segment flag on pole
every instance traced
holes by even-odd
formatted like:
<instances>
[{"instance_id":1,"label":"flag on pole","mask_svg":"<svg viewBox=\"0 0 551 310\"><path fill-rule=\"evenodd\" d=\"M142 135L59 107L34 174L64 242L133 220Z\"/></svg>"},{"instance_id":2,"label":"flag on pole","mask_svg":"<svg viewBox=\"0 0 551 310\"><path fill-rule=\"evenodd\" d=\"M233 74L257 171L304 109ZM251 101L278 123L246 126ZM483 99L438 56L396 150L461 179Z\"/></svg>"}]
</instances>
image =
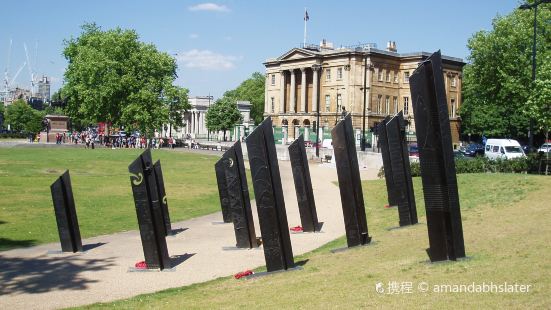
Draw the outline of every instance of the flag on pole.
<instances>
[{"instance_id":1,"label":"flag on pole","mask_svg":"<svg viewBox=\"0 0 551 310\"><path fill-rule=\"evenodd\" d=\"M309 16L307 10L305 10L305 12L304 21L308 21L309 20Z\"/></svg>"}]
</instances>

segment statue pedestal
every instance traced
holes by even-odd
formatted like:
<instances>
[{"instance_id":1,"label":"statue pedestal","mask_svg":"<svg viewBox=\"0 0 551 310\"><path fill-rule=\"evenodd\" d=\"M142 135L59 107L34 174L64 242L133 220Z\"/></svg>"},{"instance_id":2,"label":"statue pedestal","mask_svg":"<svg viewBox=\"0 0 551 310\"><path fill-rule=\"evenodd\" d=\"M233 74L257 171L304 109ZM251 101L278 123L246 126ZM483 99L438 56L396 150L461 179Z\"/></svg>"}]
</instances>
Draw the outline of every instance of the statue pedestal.
<instances>
[{"instance_id":1,"label":"statue pedestal","mask_svg":"<svg viewBox=\"0 0 551 310\"><path fill-rule=\"evenodd\" d=\"M69 118L68 116L52 115L46 115L45 118L47 122L47 130L45 133L44 131L40 132L40 142L56 142L56 136L59 132L62 136L68 132L68 126ZM62 142L66 142L65 140Z\"/></svg>"}]
</instances>

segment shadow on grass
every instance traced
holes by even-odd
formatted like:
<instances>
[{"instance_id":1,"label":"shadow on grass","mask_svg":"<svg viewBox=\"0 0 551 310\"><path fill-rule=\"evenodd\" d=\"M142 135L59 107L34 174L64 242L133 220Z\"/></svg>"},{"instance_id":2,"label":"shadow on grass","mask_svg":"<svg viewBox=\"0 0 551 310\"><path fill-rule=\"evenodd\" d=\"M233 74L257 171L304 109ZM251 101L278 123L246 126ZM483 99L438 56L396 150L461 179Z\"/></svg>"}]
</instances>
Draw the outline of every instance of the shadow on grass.
<instances>
[{"instance_id":1,"label":"shadow on grass","mask_svg":"<svg viewBox=\"0 0 551 310\"><path fill-rule=\"evenodd\" d=\"M33 246L37 244L37 240L16 240L4 238L0 238L0 251L4 251L16 248L27 247Z\"/></svg>"},{"instance_id":2,"label":"shadow on grass","mask_svg":"<svg viewBox=\"0 0 551 310\"><path fill-rule=\"evenodd\" d=\"M305 259L303 260L302 260L295 262L295 266L301 266L301 267L307 264L309 260L310 259Z\"/></svg>"},{"instance_id":3,"label":"shadow on grass","mask_svg":"<svg viewBox=\"0 0 551 310\"><path fill-rule=\"evenodd\" d=\"M85 272L105 270L114 265L114 258L100 259L83 259L73 255L64 257L41 257L32 259L17 257L4 257L0 255L0 290L0 295L7 295L27 293L34 294L47 292L55 290L83 290L87 288L89 284L98 281L87 279L80 275Z\"/></svg>"}]
</instances>

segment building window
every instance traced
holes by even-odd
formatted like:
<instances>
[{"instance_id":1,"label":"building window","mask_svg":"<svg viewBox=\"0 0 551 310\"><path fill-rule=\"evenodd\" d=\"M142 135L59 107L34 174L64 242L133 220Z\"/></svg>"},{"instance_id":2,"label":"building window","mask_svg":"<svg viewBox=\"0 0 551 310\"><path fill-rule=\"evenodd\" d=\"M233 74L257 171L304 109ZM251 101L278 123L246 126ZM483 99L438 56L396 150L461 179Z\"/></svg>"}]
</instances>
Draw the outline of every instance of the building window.
<instances>
[{"instance_id":1,"label":"building window","mask_svg":"<svg viewBox=\"0 0 551 310\"><path fill-rule=\"evenodd\" d=\"M386 82L390 82L390 70L386 70L386 76L385 80Z\"/></svg>"},{"instance_id":2,"label":"building window","mask_svg":"<svg viewBox=\"0 0 551 310\"><path fill-rule=\"evenodd\" d=\"M271 77L271 85L275 85L275 74L272 74Z\"/></svg>"},{"instance_id":3,"label":"building window","mask_svg":"<svg viewBox=\"0 0 551 310\"><path fill-rule=\"evenodd\" d=\"M386 96L385 99L385 114L390 114L390 96Z\"/></svg>"},{"instance_id":4,"label":"building window","mask_svg":"<svg viewBox=\"0 0 551 310\"><path fill-rule=\"evenodd\" d=\"M275 98L273 97L271 97L271 113L274 113L275 109Z\"/></svg>"},{"instance_id":5,"label":"building window","mask_svg":"<svg viewBox=\"0 0 551 310\"><path fill-rule=\"evenodd\" d=\"M394 114L397 114L398 112L398 99L395 95L393 98Z\"/></svg>"},{"instance_id":6,"label":"building window","mask_svg":"<svg viewBox=\"0 0 551 310\"><path fill-rule=\"evenodd\" d=\"M379 68L378 71L378 81L383 81L383 70Z\"/></svg>"},{"instance_id":7,"label":"building window","mask_svg":"<svg viewBox=\"0 0 551 310\"><path fill-rule=\"evenodd\" d=\"M326 112L330 112L330 110L331 100L330 95L326 95L325 98L325 108Z\"/></svg>"},{"instance_id":8,"label":"building window","mask_svg":"<svg viewBox=\"0 0 551 310\"><path fill-rule=\"evenodd\" d=\"M394 83L398 83L398 81L399 75L397 71L395 71L394 74Z\"/></svg>"},{"instance_id":9,"label":"building window","mask_svg":"<svg viewBox=\"0 0 551 310\"><path fill-rule=\"evenodd\" d=\"M381 114L382 102L382 95L378 95L377 101L377 105L376 110L377 114Z\"/></svg>"},{"instance_id":10,"label":"building window","mask_svg":"<svg viewBox=\"0 0 551 310\"><path fill-rule=\"evenodd\" d=\"M409 83L409 79L410 73L411 72L407 71L405 72L404 73L404 83Z\"/></svg>"},{"instance_id":11,"label":"building window","mask_svg":"<svg viewBox=\"0 0 551 310\"><path fill-rule=\"evenodd\" d=\"M456 79L454 75L452 78L451 76L451 85L452 87L456 87Z\"/></svg>"},{"instance_id":12,"label":"building window","mask_svg":"<svg viewBox=\"0 0 551 310\"><path fill-rule=\"evenodd\" d=\"M455 99L451 99L450 107L451 105L450 114L450 118L455 118L456 116L456 104Z\"/></svg>"},{"instance_id":13,"label":"building window","mask_svg":"<svg viewBox=\"0 0 551 310\"><path fill-rule=\"evenodd\" d=\"M340 66L337 70L337 80L341 80L343 75L343 68L341 67Z\"/></svg>"},{"instance_id":14,"label":"building window","mask_svg":"<svg viewBox=\"0 0 551 310\"><path fill-rule=\"evenodd\" d=\"M327 68L329 69L326 69L326 80L329 81L331 80L331 69Z\"/></svg>"},{"instance_id":15,"label":"building window","mask_svg":"<svg viewBox=\"0 0 551 310\"><path fill-rule=\"evenodd\" d=\"M403 97L403 111L404 115L408 115L409 113L409 97Z\"/></svg>"},{"instance_id":16,"label":"building window","mask_svg":"<svg viewBox=\"0 0 551 310\"><path fill-rule=\"evenodd\" d=\"M337 110L338 112L342 111L342 94L337 94Z\"/></svg>"}]
</instances>

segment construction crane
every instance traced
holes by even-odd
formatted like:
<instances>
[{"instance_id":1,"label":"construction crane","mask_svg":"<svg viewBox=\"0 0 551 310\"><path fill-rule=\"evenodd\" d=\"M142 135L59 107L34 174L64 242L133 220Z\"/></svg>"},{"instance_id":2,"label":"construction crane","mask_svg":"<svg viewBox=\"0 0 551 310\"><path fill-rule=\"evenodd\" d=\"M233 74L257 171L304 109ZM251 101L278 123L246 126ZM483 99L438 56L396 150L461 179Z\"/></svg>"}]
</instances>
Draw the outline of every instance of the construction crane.
<instances>
[{"instance_id":1,"label":"construction crane","mask_svg":"<svg viewBox=\"0 0 551 310\"><path fill-rule=\"evenodd\" d=\"M30 88L31 93L31 97L34 96L35 78L34 74L30 60L26 43L24 43L24 48L27 62L27 66L31 80L31 90Z\"/></svg>"},{"instance_id":2,"label":"construction crane","mask_svg":"<svg viewBox=\"0 0 551 310\"><path fill-rule=\"evenodd\" d=\"M9 46L8 51L7 65L4 72L4 90L6 94L6 96L9 90L8 88L10 79L9 78L10 61L11 57L12 41L11 37Z\"/></svg>"}]
</instances>

